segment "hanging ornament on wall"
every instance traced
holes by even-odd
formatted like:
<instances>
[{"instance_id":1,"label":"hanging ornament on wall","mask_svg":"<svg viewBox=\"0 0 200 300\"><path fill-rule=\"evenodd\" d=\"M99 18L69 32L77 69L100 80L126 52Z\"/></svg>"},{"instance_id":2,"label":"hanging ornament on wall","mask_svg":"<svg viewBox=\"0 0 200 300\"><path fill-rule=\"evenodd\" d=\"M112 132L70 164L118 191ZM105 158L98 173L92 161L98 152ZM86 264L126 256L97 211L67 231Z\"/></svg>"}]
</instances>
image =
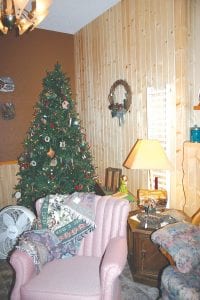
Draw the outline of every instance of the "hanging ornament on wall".
<instances>
[{"instance_id":1,"label":"hanging ornament on wall","mask_svg":"<svg viewBox=\"0 0 200 300\"><path fill-rule=\"evenodd\" d=\"M14 82L12 78L8 77L0 77L0 92L13 92L15 88Z\"/></svg>"},{"instance_id":2,"label":"hanging ornament on wall","mask_svg":"<svg viewBox=\"0 0 200 300\"><path fill-rule=\"evenodd\" d=\"M111 87L110 90L108 97L110 104L108 107L111 111L111 115L113 119L113 117L117 117L119 121L119 126L121 126L124 122L124 117L126 113L129 109L130 108L132 95L130 86L128 84L125 80L119 80L115 81ZM118 98L119 100L116 99Z\"/></svg>"},{"instance_id":3,"label":"hanging ornament on wall","mask_svg":"<svg viewBox=\"0 0 200 300\"><path fill-rule=\"evenodd\" d=\"M55 152L51 147L47 153L47 156L51 158L53 158L55 156Z\"/></svg>"},{"instance_id":4,"label":"hanging ornament on wall","mask_svg":"<svg viewBox=\"0 0 200 300\"><path fill-rule=\"evenodd\" d=\"M2 119L7 120L9 120L14 119L15 115L15 107L13 103L9 102L1 104L0 108L2 117Z\"/></svg>"}]
</instances>

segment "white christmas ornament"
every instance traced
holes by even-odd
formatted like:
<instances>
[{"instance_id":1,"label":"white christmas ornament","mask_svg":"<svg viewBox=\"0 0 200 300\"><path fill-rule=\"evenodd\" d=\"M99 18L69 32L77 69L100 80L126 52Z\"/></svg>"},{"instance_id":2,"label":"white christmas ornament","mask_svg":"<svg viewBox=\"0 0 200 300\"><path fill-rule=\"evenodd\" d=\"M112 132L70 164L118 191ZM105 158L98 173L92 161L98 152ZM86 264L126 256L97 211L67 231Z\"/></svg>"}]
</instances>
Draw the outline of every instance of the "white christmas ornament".
<instances>
[{"instance_id":1,"label":"white christmas ornament","mask_svg":"<svg viewBox=\"0 0 200 300\"><path fill-rule=\"evenodd\" d=\"M15 197L16 199L20 199L21 197L21 191L20 193L19 191L15 193Z\"/></svg>"},{"instance_id":2,"label":"white christmas ornament","mask_svg":"<svg viewBox=\"0 0 200 300\"><path fill-rule=\"evenodd\" d=\"M65 146L65 141L61 141L60 144L60 148L65 148L66 144Z\"/></svg>"},{"instance_id":3,"label":"white christmas ornament","mask_svg":"<svg viewBox=\"0 0 200 300\"><path fill-rule=\"evenodd\" d=\"M50 166L54 166L53 167L57 165L57 159L55 158L53 158L50 163Z\"/></svg>"},{"instance_id":4,"label":"white christmas ornament","mask_svg":"<svg viewBox=\"0 0 200 300\"><path fill-rule=\"evenodd\" d=\"M32 166L36 166L36 160L35 162L34 160L30 162L31 167Z\"/></svg>"},{"instance_id":5,"label":"white christmas ornament","mask_svg":"<svg viewBox=\"0 0 200 300\"><path fill-rule=\"evenodd\" d=\"M66 100L62 102L62 108L64 109L68 109L69 105L69 102Z\"/></svg>"},{"instance_id":6,"label":"white christmas ornament","mask_svg":"<svg viewBox=\"0 0 200 300\"><path fill-rule=\"evenodd\" d=\"M78 120L75 120L73 123L73 125L78 126L79 124Z\"/></svg>"}]
</instances>

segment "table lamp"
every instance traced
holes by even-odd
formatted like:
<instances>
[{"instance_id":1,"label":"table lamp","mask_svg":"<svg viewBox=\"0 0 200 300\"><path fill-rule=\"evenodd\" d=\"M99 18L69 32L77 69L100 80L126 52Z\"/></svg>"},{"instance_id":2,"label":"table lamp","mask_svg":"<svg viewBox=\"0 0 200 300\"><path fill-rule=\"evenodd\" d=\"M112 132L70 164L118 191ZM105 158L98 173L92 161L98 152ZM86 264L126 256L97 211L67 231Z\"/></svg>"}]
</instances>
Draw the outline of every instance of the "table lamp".
<instances>
[{"instance_id":1,"label":"table lamp","mask_svg":"<svg viewBox=\"0 0 200 300\"><path fill-rule=\"evenodd\" d=\"M171 169L171 164L168 159L163 148L158 140L150 140L138 139L132 148L130 152L123 165L125 167L129 169L137 169L150 170L154 169L167 170ZM158 178L156 178L155 181L155 189L159 187L157 185L158 183Z\"/></svg>"},{"instance_id":2,"label":"table lamp","mask_svg":"<svg viewBox=\"0 0 200 300\"><path fill-rule=\"evenodd\" d=\"M123 165L125 167L129 169L136 169L149 170L147 171L154 170L168 170L172 168L170 161L169 161L163 148L158 140L152 140L138 139L132 148L125 161ZM154 186L155 190L158 190L158 177L155 177L155 182Z\"/></svg>"}]
</instances>

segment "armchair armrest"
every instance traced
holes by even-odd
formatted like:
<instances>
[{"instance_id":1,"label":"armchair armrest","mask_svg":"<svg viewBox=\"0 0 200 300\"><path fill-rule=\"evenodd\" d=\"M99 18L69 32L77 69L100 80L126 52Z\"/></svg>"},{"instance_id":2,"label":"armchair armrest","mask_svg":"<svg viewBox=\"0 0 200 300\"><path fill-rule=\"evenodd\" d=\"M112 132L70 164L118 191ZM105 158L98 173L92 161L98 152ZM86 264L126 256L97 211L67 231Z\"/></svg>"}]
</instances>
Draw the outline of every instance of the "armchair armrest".
<instances>
[{"instance_id":1,"label":"armchair armrest","mask_svg":"<svg viewBox=\"0 0 200 300\"><path fill-rule=\"evenodd\" d=\"M11 300L16 300L20 299L20 290L21 286L28 282L30 278L36 275L36 271L35 266L31 257L27 253L17 250L15 250L12 254L10 259L10 263L14 269L16 275L14 287L12 291L11 298Z\"/></svg>"},{"instance_id":2,"label":"armchair armrest","mask_svg":"<svg viewBox=\"0 0 200 300\"><path fill-rule=\"evenodd\" d=\"M172 257L164 248L161 247L159 248L162 253L168 260L170 264L171 265L175 265L175 262Z\"/></svg>"},{"instance_id":3,"label":"armchair armrest","mask_svg":"<svg viewBox=\"0 0 200 300\"><path fill-rule=\"evenodd\" d=\"M108 289L105 287L112 286L113 281L121 274L126 263L127 255L127 239L122 237L123 238L115 238L111 239L106 249L100 268L100 273L101 283L103 290Z\"/></svg>"}]
</instances>

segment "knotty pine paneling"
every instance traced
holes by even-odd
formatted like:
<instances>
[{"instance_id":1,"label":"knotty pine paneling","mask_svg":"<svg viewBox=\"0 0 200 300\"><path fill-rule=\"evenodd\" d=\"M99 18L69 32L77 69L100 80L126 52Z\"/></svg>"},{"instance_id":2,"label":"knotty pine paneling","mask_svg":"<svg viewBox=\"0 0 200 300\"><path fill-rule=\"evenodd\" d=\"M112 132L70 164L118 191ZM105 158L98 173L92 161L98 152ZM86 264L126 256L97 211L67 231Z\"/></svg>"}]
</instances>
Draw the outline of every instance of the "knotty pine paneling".
<instances>
[{"instance_id":1,"label":"knotty pine paneling","mask_svg":"<svg viewBox=\"0 0 200 300\"><path fill-rule=\"evenodd\" d=\"M146 118L146 107L147 87L153 86L154 88L161 89L165 87L167 82L172 88L174 85L175 68L174 59L175 53L174 30L174 5L173 1L132 1L122 1L91 23L78 32L75 36L75 54L76 91L77 107L87 133L87 139L90 143L95 165L97 168L97 172L103 183L105 178L105 169L110 166L117 168L123 168L123 173L127 175L129 179L129 188L134 194L139 187L146 187L146 172L124 169L122 165L132 146L138 138L145 138L147 133ZM118 118L112 118L108 106L108 95L112 84L119 79L125 79L131 87L132 93L132 104L129 111L125 116L125 121L123 125L119 126Z\"/></svg>"},{"instance_id":2,"label":"knotty pine paneling","mask_svg":"<svg viewBox=\"0 0 200 300\"><path fill-rule=\"evenodd\" d=\"M200 122L200 113L194 114L192 107L194 103L194 96L200 86L199 65L195 63L200 61L200 43L198 38L199 26L200 4L198 0L123 0L75 34L75 56L76 90L77 108L86 131L87 139L90 143L95 165L99 176L104 184L105 170L109 166L123 169L123 173L129 177L128 186L130 191L136 194L138 188L146 187L146 171L127 170L121 166L132 146L138 138L146 138L147 130L146 110L147 88L152 87L159 90L164 89L167 85L171 88L170 111L170 151L168 155L174 167L171 173L171 185L170 206L180 208L184 205L182 178L183 144L189 137L189 126L194 125L193 120ZM129 111L126 115L124 124L120 127L116 118L112 118L108 106L108 96L111 85L118 79L125 79L131 87L132 93L132 104Z\"/></svg>"},{"instance_id":3,"label":"knotty pine paneling","mask_svg":"<svg viewBox=\"0 0 200 300\"><path fill-rule=\"evenodd\" d=\"M6 206L16 204L16 200L13 196L12 198L14 191L14 187L17 183L17 177L16 175L18 171L18 166L17 161L9 161L5 162L0 162L0 209Z\"/></svg>"},{"instance_id":4,"label":"knotty pine paneling","mask_svg":"<svg viewBox=\"0 0 200 300\"><path fill-rule=\"evenodd\" d=\"M184 196L184 209L186 213L190 216L191 216L199 209L200 205L200 143L195 143L185 142L184 145L184 151L183 170L184 168L183 184L185 193Z\"/></svg>"}]
</instances>

